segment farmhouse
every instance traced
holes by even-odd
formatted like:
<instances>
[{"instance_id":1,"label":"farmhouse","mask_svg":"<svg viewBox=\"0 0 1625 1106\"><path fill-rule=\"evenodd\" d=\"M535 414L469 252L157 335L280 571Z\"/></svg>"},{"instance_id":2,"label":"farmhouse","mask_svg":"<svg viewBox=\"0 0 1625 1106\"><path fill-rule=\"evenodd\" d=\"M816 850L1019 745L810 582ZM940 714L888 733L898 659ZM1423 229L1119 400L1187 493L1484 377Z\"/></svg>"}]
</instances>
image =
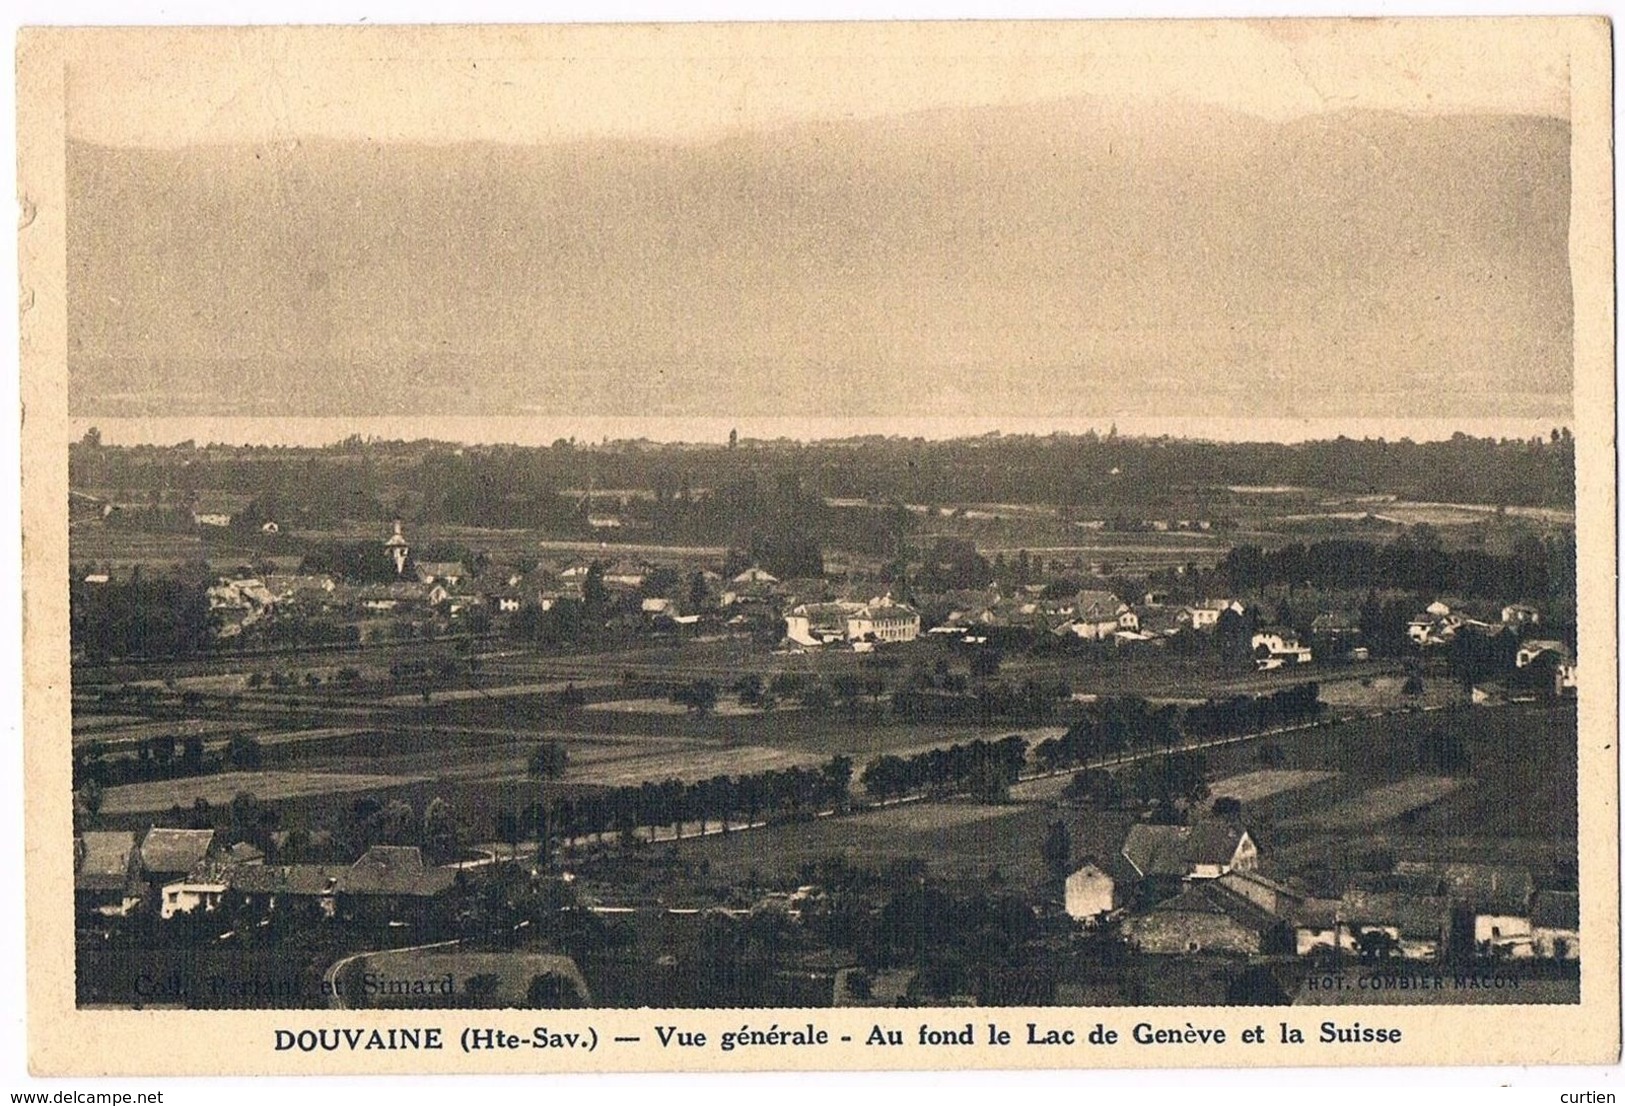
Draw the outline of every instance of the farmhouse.
<instances>
[{"instance_id":1,"label":"farmhouse","mask_svg":"<svg viewBox=\"0 0 1625 1106\"><path fill-rule=\"evenodd\" d=\"M443 584L437 583L427 585L410 582L368 585L357 589L355 594L357 602L364 610L382 612L426 606L437 606L449 599L449 593Z\"/></svg>"},{"instance_id":2,"label":"farmhouse","mask_svg":"<svg viewBox=\"0 0 1625 1106\"><path fill-rule=\"evenodd\" d=\"M721 590L719 604L724 607L738 605L767 603L783 595L786 590L778 578L758 567L752 567L734 576Z\"/></svg>"},{"instance_id":3,"label":"farmhouse","mask_svg":"<svg viewBox=\"0 0 1625 1106\"><path fill-rule=\"evenodd\" d=\"M1451 607L1442 601L1434 601L1422 612L1412 617L1407 626L1407 637L1420 648L1430 648L1447 644L1452 641L1464 620L1460 615L1453 613Z\"/></svg>"},{"instance_id":4,"label":"farmhouse","mask_svg":"<svg viewBox=\"0 0 1625 1106\"><path fill-rule=\"evenodd\" d=\"M1125 920L1123 934L1147 953L1182 954L1205 952L1250 955L1286 951L1292 947L1293 934L1283 920L1215 880L1193 884L1178 895L1141 915Z\"/></svg>"},{"instance_id":5,"label":"farmhouse","mask_svg":"<svg viewBox=\"0 0 1625 1106\"><path fill-rule=\"evenodd\" d=\"M1201 600L1185 607L1181 613L1182 620L1190 625L1192 629L1211 630L1216 628L1223 613L1228 610L1240 615L1245 613L1245 608L1238 600L1218 598Z\"/></svg>"},{"instance_id":6,"label":"farmhouse","mask_svg":"<svg viewBox=\"0 0 1625 1106\"><path fill-rule=\"evenodd\" d=\"M336 899L338 884L345 871L343 867L316 864L272 865L259 864L230 870L226 879L231 890L244 896L250 905L263 912L292 908L302 904L316 908L327 917L333 917L336 911Z\"/></svg>"},{"instance_id":7,"label":"farmhouse","mask_svg":"<svg viewBox=\"0 0 1625 1106\"><path fill-rule=\"evenodd\" d=\"M214 841L215 831L154 827L148 831L140 846L138 858L142 869L156 882L184 878L199 868L209 856Z\"/></svg>"},{"instance_id":8,"label":"farmhouse","mask_svg":"<svg viewBox=\"0 0 1625 1106\"><path fill-rule=\"evenodd\" d=\"M1087 863L1067 877L1065 884L1065 908L1068 915L1074 919L1082 921L1097 919L1116 908L1116 884L1111 876L1093 863Z\"/></svg>"},{"instance_id":9,"label":"farmhouse","mask_svg":"<svg viewBox=\"0 0 1625 1106\"><path fill-rule=\"evenodd\" d=\"M1307 900L1307 896L1301 892L1266 876L1252 868L1233 870L1218 878L1219 885L1252 902L1262 909L1278 917L1293 917Z\"/></svg>"},{"instance_id":10,"label":"farmhouse","mask_svg":"<svg viewBox=\"0 0 1625 1106\"><path fill-rule=\"evenodd\" d=\"M735 589L750 587L770 587L780 582L778 578L758 566L751 566L731 578L729 582L730 588Z\"/></svg>"},{"instance_id":11,"label":"farmhouse","mask_svg":"<svg viewBox=\"0 0 1625 1106\"><path fill-rule=\"evenodd\" d=\"M1520 627L1538 624L1541 620L1541 612L1536 608L1526 604L1514 603L1501 608L1501 620L1504 625L1515 627Z\"/></svg>"},{"instance_id":12,"label":"farmhouse","mask_svg":"<svg viewBox=\"0 0 1625 1106\"><path fill-rule=\"evenodd\" d=\"M343 872L335 890L342 909L353 916L376 921L402 920L403 916L419 911L430 902L448 892L456 883L456 872L450 869L426 866L418 847L376 845Z\"/></svg>"},{"instance_id":13,"label":"farmhouse","mask_svg":"<svg viewBox=\"0 0 1625 1106\"><path fill-rule=\"evenodd\" d=\"M264 863L265 853L256 846L244 840L233 844L221 853L223 862L229 865L238 865L243 866L260 865Z\"/></svg>"},{"instance_id":14,"label":"farmhouse","mask_svg":"<svg viewBox=\"0 0 1625 1106\"><path fill-rule=\"evenodd\" d=\"M1339 950L1345 952L1355 952L1357 947L1354 935L1343 923L1340 915L1341 901L1335 899L1307 898L1298 908L1294 917L1294 941L1296 953L1300 956L1308 956L1320 951Z\"/></svg>"},{"instance_id":15,"label":"farmhouse","mask_svg":"<svg viewBox=\"0 0 1625 1106\"><path fill-rule=\"evenodd\" d=\"M1338 650L1347 650L1361 637L1358 615L1354 611L1342 610L1333 610L1320 613L1312 620L1309 633L1316 642Z\"/></svg>"},{"instance_id":16,"label":"farmhouse","mask_svg":"<svg viewBox=\"0 0 1625 1106\"><path fill-rule=\"evenodd\" d=\"M1518 649L1515 662L1517 668L1525 668L1544 654L1553 654L1562 664L1566 664L1572 659L1568 647L1562 642L1549 639L1531 639L1523 642Z\"/></svg>"},{"instance_id":17,"label":"farmhouse","mask_svg":"<svg viewBox=\"0 0 1625 1106\"><path fill-rule=\"evenodd\" d=\"M1536 887L1530 870L1522 866L1473 863L1400 860L1394 867L1395 876L1407 887L1420 893L1443 895L1455 902L1475 906L1486 906L1493 903L1510 905L1521 909Z\"/></svg>"},{"instance_id":18,"label":"farmhouse","mask_svg":"<svg viewBox=\"0 0 1625 1106\"><path fill-rule=\"evenodd\" d=\"M1340 916L1358 948L1363 951L1370 949L1376 955L1391 953L1410 959L1436 959L1443 941L1450 909L1449 900L1441 896L1418 895L1401 892L1374 892L1352 889L1343 896Z\"/></svg>"},{"instance_id":19,"label":"farmhouse","mask_svg":"<svg viewBox=\"0 0 1625 1106\"><path fill-rule=\"evenodd\" d=\"M243 610L268 607L275 602L275 598L264 582L257 578L222 579L216 585L206 589L210 610Z\"/></svg>"},{"instance_id":20,"label":"farmhouse","mask_svg":"<svg viewBox=\"0 0 1625 1106\"><path fill-rule=\"evenodd\" d=\"M630 590L634 590L641 587L653 571L653 567L645 562L626 560L620 560L605 568L603 574L603 581L606 587Z\"/></svg>"},{"instance_id":21,"label":"farmhouse","mask_svg":"<svg viewBox=\"0 0 1625 1106\"><path fill-rule=\"evenodd\" d=\"M1139 620L1132 610L1115 595L1107 591L1081 590L1068 610L1057 612L1070 616L1056 632L1070 633L1081 640L1101 641L1111 638L1120 630L1138 630Z\"/></svg>"},{"instance_id":22,"label":"farmhouse","mask_svg":"<svg viewBox=\"0 0 1625 1106\"><path fill-rule=\"evenodd\" d=\"M222 878L205 874L184 878L163 885L160 900L160 913L162 918L169 919L177 914L190 913L201 908L205 913L217 909L228 887Z\"/></svg>"},{"instance_id":23,"label":"farmhouse","mask_svg":"<svg viewBox=\"0 0 1625 1106\"><path fill-rule=\"evenodd\" d=\"M1308 663L1312 660L1312 649L1300 641L1295 631L1284 627L1266 627L1253 634L1251 641L1252 648L1260 669L1271 668Z\"/></svg>"},{"instance_id":24,"label":"farmhouse","mask_svg":"<svg viewBox=\"0 0 1625 1106\"><path fill-rule=\"evenodd\" d=\"M487 591L483 597L489 609L498 613L514 613L521 609L526 594L514 585L504 585Z\"/></svg>"},{"instance_id":25,"label":"farmhouse","mask_svg":"<svg viewBox=\"0 0 1625 1106\"><path fill-rule=\"evenodd\" d=\"M337 585L331 576L318 574L302 575L275 574L264 577L264 586L275 604L326 605L333 600Z\"/></svg>"},{"instance_id":26,"label":"farmhouse","mask_svg":"<svg viewBox=\"0 0 1625 1106\"><path fill-rule=\"evenodd\" d=\"M1504 958L1527 958L1533 956L1533 942L1531 924L1526 910L1515 913L1479 913L1474 915L1474 946L1482 953Z\"/></svg>"},{"instance_id":27,"label":"farmhouse","mask_svg":"<svg viewBox=\"0 0 1625 1106\"><path fill-rule=\"evenodd\" d=\"M1188 880L1216 879L1232 871L1257 868L1258 848L1246 829L1219 820L1208 820L1193 826L1165 826L1140 823L1130 827L1121 853L1140 877L1175 877Z\"/></svg>"},{"instance_id":28,"label":"farmhouse","mask_svg":"<svg viewBox=\"0 0 1625 1106\"><path fill-rule=\"evenodd\" d=\"M420 561L415 564L415 574L418 581L426 585L441 583L448 589L456 588L468 574L462 562L426 562Z\"/></svg>"},{"instance_id":29,"label":"farmhouse","mask_svg":"<svg viewBox=\"0 0 1625 1106\"><path fill-rule=\"evenodd\" d=\"M75 862L74 885L76 908L106 915L126 915L140 903L145 889L141 881L135 833L126 831L86 831L75 843Z\"/></svg>"}]
</instances>

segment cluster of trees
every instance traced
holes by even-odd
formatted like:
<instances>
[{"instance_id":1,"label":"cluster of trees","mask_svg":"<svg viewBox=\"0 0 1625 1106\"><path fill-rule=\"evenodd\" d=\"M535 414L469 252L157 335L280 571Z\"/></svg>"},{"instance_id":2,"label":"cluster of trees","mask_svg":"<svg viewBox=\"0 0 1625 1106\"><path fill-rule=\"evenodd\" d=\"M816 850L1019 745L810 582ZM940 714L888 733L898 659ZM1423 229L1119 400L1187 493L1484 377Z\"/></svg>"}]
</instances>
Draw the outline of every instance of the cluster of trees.
<instances>
[{"instance_id":1,"label":"cluster of trees","mask_svg":"<svg viewBox=\"0 0 1625 1106\"><path fill-rule=\"evenodd\" d=\"M1452 729L1433 727L1420 734L1417 739L1415 753L1417 767L1422 770L1447 774L1456 774L1469 770L1470 758L1466 745L1459 734Z\"/></svg>"},{"instance_id":2,"label":"cluster of trees","mask_svg":"<svg viewBox=\"0 0 1625 1106\"><path fill-rule=\"evenodd\" d=\"M1172 705L1154 706L1140 696L1109 696L1085 705L1080 715L1062 736L1041 741L1033 752L1041 770L1050 771L1125 753L1172 746L1180 739L1179 708Z\"/></svg>"},{"instance_id":3,"label":"cluster of trees","mask_svg":"<svg viewBox=\"0 0 1625 1106\"><path fill-rule=\"evenodd\" d=\"M885 800L923 792L934 795L969 793L984 803L1002 801L1026 764L1027 741L1017 734L996 741L977 740L929 750L907 757L885 754L873 759L864 768L860 781L873 798Z\"/></svg>"},{"instance_id":4,"label":"cluster of trees","mask_svg":"<svg viewBox=\"0 0 1625 1106\"><path fill-rule=\"evenodd\" d=\"M1036 944L1043 931L1032 901L1009 889L977 888L958 892L932 880L914 880L894 889L881 907L875 923L872 948L864 950L875 969L914 968L917 972L908 989L909 1000L925 1005L969 995L985 1005L1019 1005L1048 1000L1048 995L1025 993L1021 984L1032 977L1031 966L1043 956Z\"/></svg>"},{"instance_id":5,"label":"cluster of trees","mask_svg":"<svg viewBox=\"0 0 1625 1106\"><path fill-rule=\"evenodd\" d=\"M357 583L390 583L402 578L381 539L350 542L331 540L318 542L308 546L300 565L300 573L329 575L337 579ZM410 559L406 567L406 578L411 579L412 563Z\"/></svg>"},{"instance_id":6,"label":"cluster of trees","mask_svg":"<svg viewBox=\"0 0 1625 1106\"><path fill-rule=\"evenodd\" d=\"M262 748L258 739L246 734L234 734L225 747L217 750L206 750L203 738L195 734L178 737L172 734L161 734L130 743L122 752L114 753L99 741L90 741L73 749L72 776L75 789L91 781L102 787L130 783L204 775L228 769L252 769L261 766Z\"/></svg>"},{"instance_id":7,"label":"cluster of trees","mask_svg":"<svg viewBox=\"0 0 1625 1106\"><path fill-rule=\"evenodd\" d=\"M86 583L76 571L70 589L70 641L84 649L86 657L94 662L116 657L187 656L207 650L213 638L215 622L210 613L207 590L211 582L207 566L201 563L183 565L168 574L150 574L137 567L128 578L94 584Z\"/></svg>"},{"instance_id":8,"label":"cluster of trees","mask_svg":"<svg viewBox=\"0 0 1625 1106\"><path fill-rule=\"evenodd\" d=\"M1199 752L1177 752L1137 761L1123 773L1122 785L1126 793L1139 803L1155 805L1158 811L1170 817L1190 804L1199 803L1209 796L1207 757Z\"/></svg>"},{"instance_id":9,"label":"cluster of trees","mask_svg":"<svg viewBox=\"0 0 1625 1106\"><path fill-rule=\"evenodd\" d=\"M392 799L387 804L370 797L359 798L352 806L355 835L354 852L358 854L375 844L419 846L429 862L443 862L456 856L465 836L462 826L449 803L437 795L429 800L420 815L411 802L404 799Z\"/></svg>"},{"instance_id":10,"label":"cluster of trees","mask_svg":"<svg viewBox=\"0 0 1625 1106\"><path fill-rule=\"evenodd\" d=\"M1322 712L1319 683L1310 682L1296 685L1258 696L1234 696L1221 699L1213 698L1184 709L1180 728L1186 735L1199 738L1253 733L1314 720Z\"/></svg>"},{"instance_id":11,"label":"cluster of trees","mask_svg":"<svg viewBox=\"0 0 1625 1106\"><path fill-rule=\"evenodd\" d=\"M1203 738L1250 733L1314 719L1321 712L1318 683L1304 683L1255 697L1238 696L1211 700L1184 708L1172 704L1154 705L1139 696L1109 696L1086 705L1064 735L1040 742L1033 753L1041 770L1052 771L1131 753L1173 748L1187 738Z\"/></svg>"},{"instance_id":12,"label":"cluster of trees","mask_svg":"<svg viewBox=\"0 0 1625 1106\"><path fill-rule=\"evenodd\" d=\"M1330 589L1394 588L1419 593L1485 597L1499 600L1572 598L1575 586L1575 545L1572 533L1559 538L1522 537L1504 557L1474 549L1445 550L1433 541L1400 540L1387 544L1342 540L1286 545L1272 551L1249 545L1232 548L1220 562L1219 573L1236 592L1256 592L1270 585L1308 585Z\"/></svg>"},{"instance_id":13,"label":"cluster of trees","mask_svg":"<svg viewBox=\"0 0 1625 1106\"><path fill-rule=\"evenodd\" d=\"M495 831L499 839L516 845L529 837L545 842L618 834L623 844L631 843L639 829L655 830L669 825L679 837L685 823L719 823L725 828L742 820L750 823L777 816L802 816L846 805L854 766L850 758L837 756L815 768L797 766L735 776L724 775L688 782L672 779L531 803L522 809L502 808L495 814Z\"/></svg>"},{"instance_id":14,"label":"cluster of trees","mask_svg":"<svg viewBox=\"0 0 1625 1106\"><path fill-rule=\"evenodd\" d=\"M1105 808L1118 808L1126 802L1155 807L1158 820L1180 820L1189 806L1208 797L1208 761L1201 752L1180 751L1138 761L1118 774L1102 768L1084 768L1074 773L1062 793L1063 801L1076 804L1091 804Z\"/></svg>"}]
</instances>

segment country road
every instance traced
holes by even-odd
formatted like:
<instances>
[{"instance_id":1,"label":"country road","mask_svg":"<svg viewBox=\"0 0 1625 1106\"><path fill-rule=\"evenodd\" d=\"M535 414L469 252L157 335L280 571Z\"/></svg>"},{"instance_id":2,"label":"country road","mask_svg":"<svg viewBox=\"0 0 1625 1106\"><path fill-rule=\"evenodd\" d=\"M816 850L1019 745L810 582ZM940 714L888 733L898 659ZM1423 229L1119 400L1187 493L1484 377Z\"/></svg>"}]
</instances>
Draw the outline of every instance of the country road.
<instances>
[{"instance_id":1,"label":"country road","mask_svg":"<svg viewBox=\"0 0 1625 1106\"><path fill-rule=\"evenodd\" d=\"M339 973L351 962L371 955L419 951L429 949L460 945L462 938L448 940L401 948L392 948L365 950L347 955L334 962L324 973L322 986L328 1000L328 1007L335 1009L347 1009L338 981Z\"/></svg>"}]
</instances>

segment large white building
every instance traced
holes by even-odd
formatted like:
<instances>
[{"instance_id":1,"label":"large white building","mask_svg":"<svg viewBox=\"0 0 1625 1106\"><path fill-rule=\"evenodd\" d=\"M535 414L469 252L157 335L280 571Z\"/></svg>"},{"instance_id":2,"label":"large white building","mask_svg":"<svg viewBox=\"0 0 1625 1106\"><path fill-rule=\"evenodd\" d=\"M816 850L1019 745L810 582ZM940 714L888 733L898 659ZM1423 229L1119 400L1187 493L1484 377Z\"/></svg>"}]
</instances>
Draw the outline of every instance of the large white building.
<instances>
[{"instance_id":1,"label":"large white building","mask_svg":"<svg viewBox=\"0 0 1625 1106\"><path fill-rule=\"evenodd\" d=\"M888 595L865 602L846 600L798 605L785 615L786 635L791 641L804 646L816 646L835 643L894 643L916 640L920 630L920 614L909 605L897 602Z\"/></svg>"}]
</instances>

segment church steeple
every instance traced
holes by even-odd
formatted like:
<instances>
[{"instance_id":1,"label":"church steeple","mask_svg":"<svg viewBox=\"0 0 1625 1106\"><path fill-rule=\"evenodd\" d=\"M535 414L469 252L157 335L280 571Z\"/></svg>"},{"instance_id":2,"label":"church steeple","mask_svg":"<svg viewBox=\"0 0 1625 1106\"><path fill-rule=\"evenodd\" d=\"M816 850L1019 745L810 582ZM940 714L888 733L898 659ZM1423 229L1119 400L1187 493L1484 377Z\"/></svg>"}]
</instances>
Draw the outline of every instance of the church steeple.
<instances>
[{"instance_id":1,"label":"church steeple","mask_svg":"<svg viewBox=\"0 0 1625 1106\"><path fill-rule=\"evenodd\" d=\"M395 519L393 526L393 534L385 542L386 549L394 564L398 576L404 574L404 570L410 551L410 547L402 532L402 523L400 519Z\"/></svg>"}]
</instances>

